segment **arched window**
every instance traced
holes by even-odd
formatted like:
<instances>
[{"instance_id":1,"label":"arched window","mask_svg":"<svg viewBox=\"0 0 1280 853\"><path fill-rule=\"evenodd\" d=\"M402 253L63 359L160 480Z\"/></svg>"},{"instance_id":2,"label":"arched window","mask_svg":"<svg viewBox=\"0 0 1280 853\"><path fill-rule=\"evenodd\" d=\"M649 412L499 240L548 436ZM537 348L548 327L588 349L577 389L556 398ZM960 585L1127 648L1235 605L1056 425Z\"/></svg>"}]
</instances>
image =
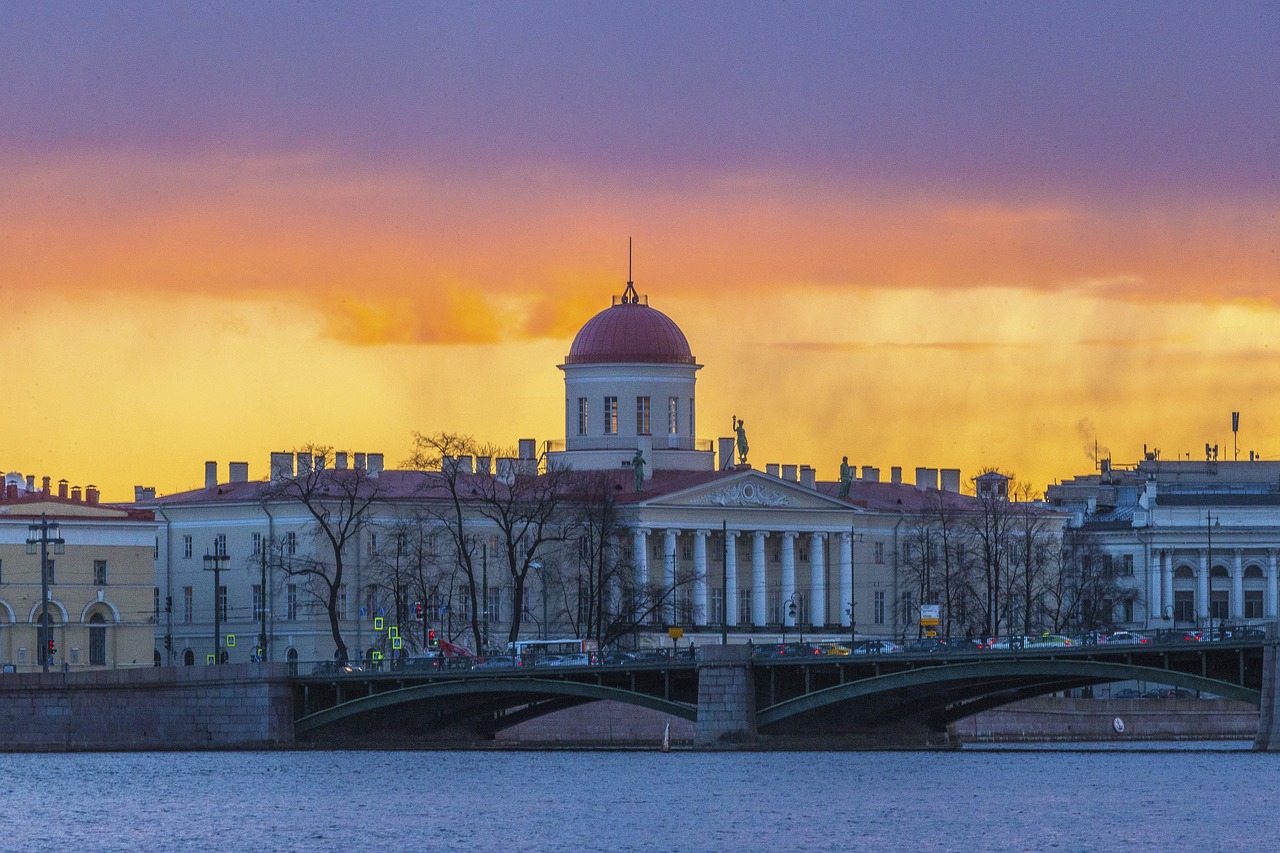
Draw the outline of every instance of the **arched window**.
<instances>
[{"instance_id":1,"label":"arched window","mask_svg":"<svg viewBox=\"0 0 1280 853\"><path fill-rule=\"evenodd\" d=\"M286 659L289 669L289 675L296 675L298 671L298 654L297 649L293 647L289 647L286 654Z\"/></svg>"},{"instance_id":2,"label":"arched window","mask_svg":"<svg viewBox=\"0 0 1280 853\"><path fill-rule=\"evenodd\" d=\"M89 620L89 666L106 666L106 634L107 630L104 617L101 613L94 613Z\"/></svg>"},{"instance_id":3,"label":"arched window","mask_svg":"<svg viewBox=\"0 0 1280 853\"><path fill-rule=\"evenodd\" d=\"M183 654L183 666L193 666L195 662L194 653L189 647Z\"/></svg>"}]
</instances>

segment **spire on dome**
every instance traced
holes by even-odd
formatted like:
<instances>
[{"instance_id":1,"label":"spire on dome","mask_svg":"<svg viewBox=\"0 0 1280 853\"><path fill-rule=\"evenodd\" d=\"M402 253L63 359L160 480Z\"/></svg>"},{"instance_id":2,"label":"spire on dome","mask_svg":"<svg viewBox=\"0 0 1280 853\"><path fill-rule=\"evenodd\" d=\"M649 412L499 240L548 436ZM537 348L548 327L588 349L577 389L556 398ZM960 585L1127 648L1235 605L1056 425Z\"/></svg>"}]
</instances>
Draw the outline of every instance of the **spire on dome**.
<instances>
[{"instance_id":1,"label":"spire on dome","mask_svg":"<svg viewBox=\"0 0 1280 853\"><path fill-rule=\"evenodd\" d=\"M621 304L638 304L640 300L632 279L632 238L628 238L628 279L626 288L621 298Z\"/></svg>"}]
</instances>

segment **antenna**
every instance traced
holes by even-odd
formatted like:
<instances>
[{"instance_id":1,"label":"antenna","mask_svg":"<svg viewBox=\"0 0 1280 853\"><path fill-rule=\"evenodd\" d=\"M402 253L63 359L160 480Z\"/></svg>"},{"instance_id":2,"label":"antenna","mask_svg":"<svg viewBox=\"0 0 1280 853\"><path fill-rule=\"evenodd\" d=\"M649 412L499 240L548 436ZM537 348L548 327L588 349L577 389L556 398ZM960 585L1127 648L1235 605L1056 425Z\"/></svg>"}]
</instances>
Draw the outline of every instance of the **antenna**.
<instances>
[{"instance_id":1,"label":"antenna","mask_svg":"<svg viewBox=\"0 0 1280 853\"><path fill-rule=\"evenodd\" d=\"M1239 411L1232 411L1232 418L1233 446L1233 460L1238 461L1239 452L1238 447Z\"/></svg>"}]
</instances>

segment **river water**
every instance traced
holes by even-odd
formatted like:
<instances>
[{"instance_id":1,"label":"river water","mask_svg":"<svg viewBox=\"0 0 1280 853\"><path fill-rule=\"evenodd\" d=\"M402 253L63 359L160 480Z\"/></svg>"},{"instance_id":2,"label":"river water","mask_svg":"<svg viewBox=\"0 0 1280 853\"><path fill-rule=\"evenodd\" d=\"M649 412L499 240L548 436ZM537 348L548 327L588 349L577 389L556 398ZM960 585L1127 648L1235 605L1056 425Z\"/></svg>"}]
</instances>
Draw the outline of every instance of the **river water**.
<instances>
[{"instance_id":1,"label":"river water","mask_svg":"<svg viewBox=\"0 0 1280 853\"><path fill-rule=\"evenodd\" d=\"M707 753L609 752L474 752L470 751L42 754L0 755L0 802L4 815L3 849L192 851L215 850L505 851L881 851L1267 851L1280 849L1280 755L1253 754L1246 743L1165 745L1128 750L1100 747L967 749L959 752Z\"/></svg>"}]
</instances>

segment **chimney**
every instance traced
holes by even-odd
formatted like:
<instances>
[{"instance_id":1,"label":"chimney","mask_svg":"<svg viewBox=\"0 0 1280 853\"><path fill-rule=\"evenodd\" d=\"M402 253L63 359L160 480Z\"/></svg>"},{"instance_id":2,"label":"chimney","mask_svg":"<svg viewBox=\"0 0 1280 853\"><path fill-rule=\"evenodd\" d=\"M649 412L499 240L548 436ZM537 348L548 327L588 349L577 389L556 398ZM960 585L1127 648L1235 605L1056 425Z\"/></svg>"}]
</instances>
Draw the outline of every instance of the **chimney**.
<instances>
[{"instance_id":1,"label":"chimney","mask_svg":"<svg viewBox=\"0 0 1280 853\"><path fill-rule=\"evenodd\" d=\"M326 466L326 459L325 455L317 454L312 456L312 465L315 471L319 472L325 470Z\"/></svg>"},{"instance_id":2,"label":"chimney","mask_svg":"<svg viewBox=\"0 0 1280 853\"><path fill-rule=\"evenodd\" d=\"M766 463L766 475L774 477L780 477L780 465L777 463Z\"/></svg>"},{"instance_id":3,"label":"chimney","mask_svg":"<svg viewBox=\"0 0 1280 853\"><path fill-rule=\"evenodd\" d=\"M473 473L473 460L471 455L464 455L457 458L458 471L462 474L469 474Z\"/></svg>"},{"instance_id":4,"label":"chimney","mask_svg":"<svg viewBox=\"0 0 1280 853\"><path fill-rule=\"evenodd\" d=\"M249 479L248 472L248 462L231 462L229 465L229 481L232 483L247 483Z\"/></svg>"},{"instance_id":5,"label":"chimney","mask_svg":"<svg viewBox=\"0 0 1280 853\"><path fill-rule=\"evenodd\" d=\"M381 453L368 453L366 463L369 476L373 477L377 477L380 472L384 470L384 455Z\"/></svg>"},{"instance_id":6,"label":"chimney","mask_svg":"<svg viewBox=\"0 0 1280 853\"><path fill-rule=\"evenodd\" d=\"M135 485L135 502L140 502L146 500L154 500L156 492L155 487L150 487Z\"/></svg>"},{"instance_id":7,"label":"chimney","mask_svg":"<svg viewBox=\"0 0 1280 853\"><path fill-rule=\"evenodd\" d=\"M367 457L365 453L361 452L354 453L354 466L356 470L365 471L367 464Z\"/></svg>"},{"instance_id":8,"label":"chimney","mask_svg":"<svg viewBox=\"0 0 1280 853\"><path fill-rule=\"evenodd\" d=\"M296 455L297 475L301 477L308 474L312 471L313 459L311 453L299 453Z\"/></svg>"},{"instance_id":9,"label":"chimney","mask_svg":"<svg viewBox=\"0 0 1280 853\"><path fill-rule=\"evenodd\" d=\"M727 470L733 467L734 463L734 456L735 440L731 437L720 437L718 440L718 448L719 466L720 470Z\"/></svg>"},{"instance_id":10,"label":"chimney","mask_svg":"<svg viewBox=\"0 0 1280 853\"><path fill-rule=\"evenodd\" d=\"M69 484L66 479L60 479L58 485L58 497L64 499L68 498L68 492Z\"/></svg>"},{"instance_id":11,"label":"chimney","mask_svg":"<svg viewBox=\"0 0 1280 853\"><path fill-rule=\"evenodd\" d=\"M518 452L520 460L532 460L536 459L536 439L520 439L518 443Z\"/></svg>"},{"instance_id":12,"label":"chimney","mask_svg":"<svg viewBox=\"0 0 1280 853\"><path fill-rule=\"evenodd\" d=\"M85 498L86 503L91 504L98 504L100 495L98 488L94 485L90 485L86 487Z\"/></svg>"},{"instance_id":13,"label":"chimney","mask_svg":"<svg viewBox=\"0 0 1280 853\"><path fill-rule=\"evenodd\" d=\"M139 502L143 500L143 496L146 488L140 485L135 485L134 490L134 501Z\"/></svg>"},{"instance_id":14,"label":"chimney","mask_svg":"<svg viewBox=\"0 0 1280 853\"><path fill-rule=\"evenodd\" d=\"M15 500L18 495L18 487L16 483L7 483L5 486L5 497L9 500Z\"/></svg>"},{"instance_id":15,"label":"chimney","mask_svg":"<svg viewBox=\"0 0 1280 853\"><path fill-rule=\"evenodd\" d=\"M931 489L936 490L938 487L938 474L937 469L917 467L915 477L915 485L917 489Z\"/></svg>"},{"instance_id":16,"label":"chimney","mask_svg":"<svg viewBox=\"0 0 1280 853\"><path fill-rule=\"evenodd\" d=\"M878 468L870 466L863 466L862 471L862 481L867 482L876 483L880 482L880 472Z\"/></svg>"},{"instance_id":17,"label":"chimney","mask_svg":"<svg viewBox=\"0 0 1280 853\"><path fill-rule=\"evenodd\" d=\"M27 475L26 480L26 490L29 494L35 491L35 475Z\"/></svg>"},{"instance_id":18,"label":"chimney","mask_svg":"<svg viewBox=\"0 0 1280 853\"><path fill-rule=\"evenodd\" d=\"M816 471L812 466L806 465L802 465L799 470L799 480L801 485L806 488L816 490Z\"/></svg>"},{"instance_id":19,"label":"chimney","mask_svg":"<svg viewBox=\"0 0 1280 853\"><path fill-rule=\"evenodd\" d=\"M81 489L78 485L71 488L71 500L76 502L80 502L82 500Z\"/></svg>"},{"instance_id":20,"label":"chimney","mask_svg":"<svg viewBox=\"0 0 1280 853\"><path fill-rule=\"evenodd\" d=\"M51 477L46 475L42 479L42 492L47 498L51 493Z\"/></svg>"},{"instance_id":21,"label":"chimney","mask_svg":"<svg viewBox=\"0 0 1280 853\"><path fill-rule=\"evenodd\" d=\"M893 466L891 469L891 484L902 484L902 470L900 466Z\"/></svg>"},{"instance_id":22,"label":"chimney","mask_svg":"<svg viewBox=\"0 0 1280 853\"><path fill-rule=\"evenodd\" d=\"M940 471L941 483L941 487L942 491L960 494L960 469L956 468L947 468Z\"/></svg>"},{"instance_id":23,"label":"chimney","mask_svg":"<svg viewBox=\"0 0 1280 853\"><path fill-rule=\"evenodd\" d=\"M491 475L491 457L487 456L476 456L476 474Z\"/></svg>"},{"instance_id":24,"label":"chimney","mask_svg":"<svg viewBox=\"0 0 1280 853\"><path fill-rule=\"evenodd\" d=\"M785 464L780 467L782 471L781 478L790 482L794 482L798 481L798 466L794 464Z\"/></svg>"},{"instance_id":25,"label":"chimney","mask_svg":"<svg viewBox=\"0 0 1280 853\"><path fill-rule=\"evenodd\" d=\"M205 466L205 489L215 489L218 484L217 461L206 461Z\"/></svg>"},{"instance_id":26,"label":"chimney","mask_svg":"<svg viewBox=\"0 0 1280 853\"><path fill-rule=\"evenodd\" d=\"M346 470L348 466L348 453L343 451L335 452L335 460L334 467L338 470Z\"/></svg>"},{"instance_id":27,"label":"chimney","mask_svg":"<svg viewBox=\"0 0 1280 853\"><path fill-rule=\"evenodd\" d=\"M515 477L515 462L517 461L510 457L499 457L496 461L496 475L499 480L506 483L514 482Z\"/></svg>"},{"instance_id":28,"label":"chimney","mask_svg":"<svg viewBox=\"0 0 1280 853\"><path fill-rule=\"evenodd\" d=\"M278 482L292 477L294 473L294 455L289 452L271 452L270 457L270 478L272 482Z\"/></svg>"}]
</instances>

